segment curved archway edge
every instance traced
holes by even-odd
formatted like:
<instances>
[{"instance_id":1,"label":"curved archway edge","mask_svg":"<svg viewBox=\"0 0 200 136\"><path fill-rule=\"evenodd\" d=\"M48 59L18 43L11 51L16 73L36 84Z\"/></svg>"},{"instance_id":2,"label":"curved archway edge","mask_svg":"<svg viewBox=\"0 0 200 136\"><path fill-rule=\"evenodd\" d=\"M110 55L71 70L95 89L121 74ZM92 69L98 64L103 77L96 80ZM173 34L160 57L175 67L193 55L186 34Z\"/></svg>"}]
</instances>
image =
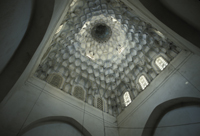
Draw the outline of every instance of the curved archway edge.
<instances>
[{"instance_id":1,"label":"curved archway edge","mask_svg":"<svg viewBox=\"0 0 200 136\"><path fill-rule=\"evenodd\" d=\"M19 132L17 136L21 136L30 130L41 125L48 124L46 123L53 122L61 122L66 123L71 125L79 131L85 136L92 136L81 124L74 119L69 117L61 116L52 116L54 117L49 117L43 118L33 122L24 128Z\"/></svg>"},{"instance_id":2,"label":"curved archway edge","mask_svg":"<svg viewBox=\"0 0 200 136\"><path fill-rule=\"evenodd\" d=\"M162 103L155 108L149 117L149 119L147 121L143 130L142 136L152 136L152 134L153 134L156 127L159 122L159 121L163 116L166 112L167 112L172 108L175 106L181 105L184 104L199 104L200 102L200 98L186 97L180 97L182 98L177 98L169 100L163 103Z\"/></svg>"}]
</instances>

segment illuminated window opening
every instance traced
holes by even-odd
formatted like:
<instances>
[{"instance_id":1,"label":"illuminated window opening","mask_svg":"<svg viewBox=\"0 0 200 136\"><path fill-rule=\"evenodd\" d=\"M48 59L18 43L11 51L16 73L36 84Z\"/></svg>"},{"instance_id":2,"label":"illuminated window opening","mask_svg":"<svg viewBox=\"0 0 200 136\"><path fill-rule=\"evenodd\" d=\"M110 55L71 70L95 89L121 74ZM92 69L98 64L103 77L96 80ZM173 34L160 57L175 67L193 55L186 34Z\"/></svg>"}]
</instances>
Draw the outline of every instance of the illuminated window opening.
<instances>
[{"instance_id":1,"label":"illuminated window opening","mask_svg":"<svg viewBox=\"0 0 200 136\"><path fill-rule=\"evenodd\" d=\"M95 59L92 55L88 54L86 56L93 60L95 60Z\"/></svg>"},{"instance_id":2,"label":"illuminated window opening","mask_svg":"<svg viewBox=\"0 0 200 136\"><path fill-rule=\"evenodd\" d=\"M143 90L147 87L149 83L148 82L144 75L143 75L139 78L139 82Z\"/></svg>"},{"instance_id":3,"label":"illuminated window opening","mask_svg":"<svg viewBox=\"0 0 200 136\"><path fill-rule=\"evenodd\" d=\"M55 34L59 33L61 30L63 26L64 25L60 25Z\"/></svg>"},{"instance_id":4,"label":"illuminated window opening","mask_svg":"<svg viewBox=\"0 0 200 136\"><path fill-rule=\"evenodd\" d=\"M123 96L124 100L125 106L127 106L131 103L131 99L129 93L130 92L125 92Z\"/></svg>"},{"instance_id":5,"label":"illuminated window opening","mask_svg":"<svg viewBox=\"0 0 200 136\"><path fill-rule=\"evenodd\" d=\"M155 62L157 66L158 66L161 71L169 64L161 57L158 57Z\"/></svg>"},{"instance_id":6,"label":"illuminated window opening","mask_svg":"<svg viewBox=\"0 0 200 136\"><path fill-rule=\"evenodd\" d=\"M119 49L118 50L118 54L121 54L124 50L125 48L124 47Z\"/></svg>"},{"instance_id":7,"label":"illuminated window opening","mask_svg":"<svg viewBox=\"0 0 200 136\"><path fill-rule=\"evenodd\" d=\"M70 3L70 7L74 6L74 5L77 1L78 0L73 0L71 4Z\"/></svg>"}]
</instances>

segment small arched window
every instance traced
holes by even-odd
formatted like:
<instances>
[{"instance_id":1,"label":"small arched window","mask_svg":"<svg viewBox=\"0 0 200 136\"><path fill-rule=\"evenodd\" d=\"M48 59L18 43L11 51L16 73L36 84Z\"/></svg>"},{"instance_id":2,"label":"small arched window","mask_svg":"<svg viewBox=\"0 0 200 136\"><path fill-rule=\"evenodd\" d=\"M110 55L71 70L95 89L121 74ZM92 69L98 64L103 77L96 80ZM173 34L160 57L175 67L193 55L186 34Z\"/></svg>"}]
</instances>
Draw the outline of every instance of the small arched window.
<instances>
[{"instance_id":1,"label":"small arched window","mask_svg":"<svg viewBox=\"0 0 200 136\"><path fill-rule=\"evenodd\" d=\"M147 87L149 83L148 82L144 75L143 75L139 78L139 82L143 90Z\"/></svg>"},{"instance_id":2,"label":"small arched window","mask_svg":"<svg viewBox=\"0 0 200 136\"><path fill-rule=\"evenodd\" d=\"M84 101L84 92L83 88L79 86L75 86L74 89L73 96L74 96L79 99Z\"/></svg>"},{"instance_id":3,"label":"small arched window","mask_svg":"<svg viewBox=\"0 0 200 136\"><path fill-rule=\"evenodd\" d=\"M161 71L169 64L161 57L158 57L155 61L156 65L158 66Z\"/></svg>"},{"instance_id":4,"label":"small arched window","mask_svg":"<svg viewBox=\"0 0 200 136\"><path fill-rule=\"evenodd\" d=\"M62 83L62 77L58 75L53 75L52 80L51 78L50 84L55 87L60 88L60 87Z\"/></svg>"},{"instance_id":5,"label":"small arched window","mask_svg":"<svg viewBox=\"0 0 200 136\"><path fill-rule=\"evenodd\" d=\"M98 109L103 110L103 102L101 98L97 98L97 107Z\"/></svg>"},{"instance_id":6,"label":"small arched window","mask_svg":"<svg viewBox=\"0 0 200 136\"><path fill-rule=\"evenodd\" d=\"M125 106L127 106L131 103L131 99L129 93L130 92L125 92L123 96L124 100Z\"/></svg>"}]
</instances>

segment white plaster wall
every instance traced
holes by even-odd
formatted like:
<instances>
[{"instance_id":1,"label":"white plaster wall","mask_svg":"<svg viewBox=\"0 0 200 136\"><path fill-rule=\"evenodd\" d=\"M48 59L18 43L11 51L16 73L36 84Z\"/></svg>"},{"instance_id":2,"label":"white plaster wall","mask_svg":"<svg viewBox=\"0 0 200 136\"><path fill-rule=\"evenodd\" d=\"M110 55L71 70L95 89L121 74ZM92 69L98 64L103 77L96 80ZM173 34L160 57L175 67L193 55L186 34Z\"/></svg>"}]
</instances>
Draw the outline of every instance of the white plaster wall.
<instances>
[{"instance_id":1,"label":"white plaster wall","mask_svg":"<svg viewBox=\"0 0 200 136\"><path fill-rule=\"evenodd\" d=\"M200 98L200 87L199 83L200 79L200 73L199 71L200 67L199 62L200 64L200 57L194 54L188 54L184 51L185 52L181 52L177 58L169 64L169 65L151 84L134 100L132 102L129 107L126 108L125 111L120 114L117 118L119 129L119 135L121 136L125 135L129 136L134 135L141 136L144 127L153 110L160 104L164 102L175 98L186 97ZM171 120L170 119L171 123L176 123L176 120Z\"/></svg>"},{"instance_id":2,"label":"white plaster wall","mask_svg":"<svg viewBox=\"0 0 200 136\"><path fill-rule=\"evenodd\" d=\"M93 136L104 136L102 135L111 136L118 136L118 131L116 125L116 118L93 107L80 100L77 99L65 93L60 90L55 88L36 78L32 74L39 63L41 57L45 50L48 46L55 32L59 26L65 15L68 9L69 3L71 1L61 0L55 0L54 12L53 13L52 18L46 33L40 45L37 50L26 69L23 73L20 78L12 89L6 97L2 102L0 106L0 135L5 136L15 136L21 132L29 125L34 122L44 118L51 117L58 117L60 116L65 117L69 117L74 119L88 131Z\"/></svg>"},{"instance_id":3,"label":"white plaster wall","mask_svg":"<svg viewBox=\"0 0 200 136\"><path fill-rule=\"evenodd\" d=\"M161 22L154 16L143 6L139 0L123 0L126 4L132 8L135 12L148 22L149 22L162 33L165 35L177 45L187 50L183 50L169 65L161 74L157 76L155 80L140 94L132 102L117 118L119 133L120 136L125 136L123 135L129 136L133 135L137 136L141 136L146 123L150 115L155 108L155 107L164 102L175 98L184 97L189 97L200 98L200 87L199 83L200 79L200 66L199 64L200 60L199 53L200 55L200 50L192 44L178 35Z\"/></svg>"},{"instance_id":4,"label":"white plaster wall","mask_svg":"<svg viewBox=\"0 0 200 136\"><path fill-rule=\"evenodd\" d=\"M0 2L0 20L1 18L0 25L0 32L1 30L0 39L0 73L6 65L11 58L17 48L22 40L28 27L29 22L31 15L32 8L33 4L32 0L3 0L1 1Z\"/></svg>"},{"instance_id":5,"label":"white plaster wall","mask_svg":"<svg viewBox=\"0 0 200 136\"><path fill-rule=\"evenodd\" d=\"M93 107L89 105L84 102L73 97L58 89L57 89L46 83L33 77L27 81L24 85L16 89L15 91L6 103L6 104L1 107L0 114L1 129L0 133L3 135L14 136L21 131L26 127L32 123L41 119L49 117L55 117L60 116L65 117L69 117L74 119L88 131L93 136L102 136L104 135L109 136L118 135L117 127L116 118ZM107 128L108 127L114 127L112 128Z\"/></svg>"},{"instance_id":6,"label":"white plaster wall","mask_svg":"<svg viewBox=\"0 0 200 136\"><path fill-rule=\"evenodd\" d=\"M24 134L21 136L83 136L78 130L69 124L60 122L49 122L46 124L40 125L36 127L35 127Z\"/></svg>"},{"instance_id":7,"label":"white plaster wall","mask_svg":"<svg viewBox=\"0 0 200 136\"><path fill-rule=\"evenodd\" d=\"M195 124L198 122L200 122L200 115L199 117L200 109L200 105L187 105L189 106L178 107L166 113L159 122L153 136L179 136L177 135L184 136L199 136L200 134L200 124ZM176 126L180 124L186 124L182 126Z\"/></svg>"}]
</instances>

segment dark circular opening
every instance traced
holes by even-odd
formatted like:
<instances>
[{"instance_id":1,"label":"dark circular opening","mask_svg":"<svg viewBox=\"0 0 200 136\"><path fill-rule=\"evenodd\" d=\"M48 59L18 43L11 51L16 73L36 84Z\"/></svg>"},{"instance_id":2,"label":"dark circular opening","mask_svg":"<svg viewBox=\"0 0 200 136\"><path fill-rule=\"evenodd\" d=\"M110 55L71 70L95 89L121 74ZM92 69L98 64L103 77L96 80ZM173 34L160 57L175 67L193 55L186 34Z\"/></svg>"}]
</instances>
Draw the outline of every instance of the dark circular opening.
<instances>
[{"instance_id":1,"label":"dark circular opening","mask_svg":"<svg viewBox=\"0 0 200 136\"><path fill-rule=\"evenodd\" d=\"M97 26L95 31L96 35L101 36L106 36L108 34L108 30L106 26L104 25L99 25Z\"/></svg>"},{"instance_id":2,"label":"dark circular opening","mask_svg":"<svg viewBox=\"0 0 200 136\"><path fill-rule=\"evenodd\" d=\"M95 25L92 29L92 33L91 31L92 36L96 41L101 42L106 42L111 36L112 32L110 28L110 27L105 24L99 24Z\"/></svg>"}]
</instances>

